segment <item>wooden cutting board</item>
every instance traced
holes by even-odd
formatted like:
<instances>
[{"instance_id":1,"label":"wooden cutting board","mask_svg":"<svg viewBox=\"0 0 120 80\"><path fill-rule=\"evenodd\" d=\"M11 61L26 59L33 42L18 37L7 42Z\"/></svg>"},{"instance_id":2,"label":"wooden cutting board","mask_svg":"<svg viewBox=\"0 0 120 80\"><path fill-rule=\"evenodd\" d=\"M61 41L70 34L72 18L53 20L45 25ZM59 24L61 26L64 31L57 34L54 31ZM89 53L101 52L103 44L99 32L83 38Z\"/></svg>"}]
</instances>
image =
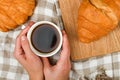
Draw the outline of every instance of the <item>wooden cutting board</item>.
<instances>
[{"instance_id":1,"label":"wooden cutting board","mask_svg":"<svg viewBox=\"0 0 120 80\"><path fill-rule=\"evenodd\" d=\"M80 5L81 1L82 0L59 0L60 8L61 8L62 16L64 24L65 29L68 35L69 41L70 41L71 53L71 58L73 61L77 61L82 59L86 59L94 56L98 56L107 54L120 51L120 28L119 26L109 34L106 36L102 38L101 39L94 42L88 44L82 43L79 41L78 42L76 31L77 23L76 23L77 21L78 9Z\"/></svg>"}]
</instances>

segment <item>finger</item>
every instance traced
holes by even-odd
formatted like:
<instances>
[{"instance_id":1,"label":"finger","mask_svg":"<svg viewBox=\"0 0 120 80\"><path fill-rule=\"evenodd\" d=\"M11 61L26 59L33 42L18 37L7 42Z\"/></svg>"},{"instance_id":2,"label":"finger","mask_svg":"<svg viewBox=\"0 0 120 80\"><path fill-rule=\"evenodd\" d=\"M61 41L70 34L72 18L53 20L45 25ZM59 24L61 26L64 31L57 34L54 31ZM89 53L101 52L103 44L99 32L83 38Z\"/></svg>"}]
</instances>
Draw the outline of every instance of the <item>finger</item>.
<instances>
[{"instance_id":1,"label":"finger","mask_svg":"<svg viewBox=\"0 0 120 80\"><path fill-rule=\"evenodd\" d=\"M24 52L22 48L21 39L21 37L20 36L24 34L26 34L29 29L30 26L34 24L34 22L31 22L27 25L29 26L25 26L27 27L22 31L21 32L19 36L17 36L16 43L15 43L14 56L20 63L24 65L25 63L25 61L26 57Z\"/></svg>"},{"instance_id":2,"label":"finger","mask_svg":"<svg viewBox=\"0 0 120 80\"><path fill-rule=\"evenodd\" d=\"M36 22L31 21L30 21L26 27L30 27Z\"/></svg>"},{"instance_id":3,"label":"finger","mask_svg":"<svg viewBox=\"0 0 120 80\"><path fill-rule=\"evenodd\" d=\"M28 32L29 28L35 23L33 21L29 22L29 23L26 27L26 28L22 30L21 35L22 35Z\"/></svg>"},{"instance_id":4,"label":"finger","mask_svg":"<svg viewBox=\"0 0 120 80\"><path fill-rule=\"evenodd\" d=\"M20 38L21 37L17 36L15 44L15 50L13 51L16 51L20 49L21 49L21 45Z\"/></svg>"},{"instance_id":5,"label":"finger","mask_svg":"<svg viewBox=\"0 0 120 80\"><path fill-rule=\"evenodd\" d=\"M51 65L50 64L48 58L43 57L42 59L44 66L44 68L50 68Z\"/></svg>"},{"instance_id":6,"label":"finger","mask_svg":"<svg viewBox=\"0 0 120 80\"><path fill-rule=\"evenodd\" d=\"M62 50L60 56L59 62L62 63L68 60L69 62L70 58L70 48L68 39L66 34L65 31L62 31L63 37L63 41Z\"/></svg>"},{"instance_id":7,"label":"finger","mask_svg":"<svg viewBox=\"0 0 120 80\"><path fill-rule=\"evenodd\" d=\"M29 29L29 28L33 23L34 22L30 22L27 27L23 30L21 32L17 37L16 41L16 45L14 46L17 46L17 49L21 48L21 44L20 37L25 34L26 34ZM16 48L15 47L15 49L16 49Z\"/></svg>"},{"instance_id":8,"label":"finger","mask_svg":"<svg viewBox=\"0 0 120 80\"><path fill-rule=\"evenodd\" d=\"M21 38L21 44L24 51L27 56L25 57L31 56L29 55L33 55L33 53L31 49L30 48L28 40L26 36L24 35L22 35Z\"/></svg>"},{"instance_id":9,"label":"finger","mask_svg":"<svg viewBox=\"0 0 120 80\"><path fill-rule=\"evenodd\" d=\"M70 58L70 47L67 35L66 35L65 31L62 31L63 35L63 43L62 47L61 58L65 59L63 58L67 59L65 58Z\"/></svg>"},{"instance_id":10,"label":"finger","mask_svg":"<svg viewBox=\"0 0 120 80\"><path fill-rule=\"evenodd\" d=\"M27 28L23 29L18 37L27 33L30 28L34 23L32 20L26 27Z\"/></svg>"},{"instance_id":11,"label":"finger","mask_svg":"<svg viewBox=\"0 0 120 80\"><path fill-rule=\"evenodd\" d=\"M14 52L14 57L22 64L24 64L25 60L25 58L23 50L21 47L20 39L19 36L16 40Z\"/></svg>"}]
</instances>

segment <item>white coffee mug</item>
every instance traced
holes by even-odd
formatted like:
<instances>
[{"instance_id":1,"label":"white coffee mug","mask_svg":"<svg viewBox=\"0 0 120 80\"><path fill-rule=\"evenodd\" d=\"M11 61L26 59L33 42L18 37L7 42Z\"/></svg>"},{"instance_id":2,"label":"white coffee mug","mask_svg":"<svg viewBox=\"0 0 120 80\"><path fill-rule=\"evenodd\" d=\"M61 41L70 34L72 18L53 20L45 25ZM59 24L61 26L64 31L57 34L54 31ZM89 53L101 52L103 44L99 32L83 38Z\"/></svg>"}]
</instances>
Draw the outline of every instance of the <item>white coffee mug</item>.
<instances>
[{"instance_id":1,"label":"white coffee mug","mask_svg":"<svg viewBox=\"0 0 120 80\"><path fill-rule=\"evenodd\" d=\"M52 56L60 51L62 44L62 35L61 31L59 27L53 23L48 21L39 21L41 22L36 22L36 23L32 25L27 34L27 36L31 50L37 55L41 57L48 57ZM52 28L53 26L58 33L57 37L58 35L59 37L59 43L57 43L58 45L53 51L46 53L39 51L36 49L35 48L32 43L31 40L31 36L35 28L39 26L39 28L41 24L42 25L45 24L52 25Z\"/></svg>"}]
</instances>

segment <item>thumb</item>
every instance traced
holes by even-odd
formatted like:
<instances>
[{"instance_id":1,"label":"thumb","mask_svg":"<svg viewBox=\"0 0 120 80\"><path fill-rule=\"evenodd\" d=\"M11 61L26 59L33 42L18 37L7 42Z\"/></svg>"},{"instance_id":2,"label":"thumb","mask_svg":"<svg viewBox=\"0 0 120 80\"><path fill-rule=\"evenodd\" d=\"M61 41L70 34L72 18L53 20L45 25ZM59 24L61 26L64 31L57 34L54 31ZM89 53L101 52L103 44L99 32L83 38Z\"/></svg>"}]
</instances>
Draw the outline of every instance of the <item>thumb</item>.
<instances>
[{"instance_id":1,"label":"thumb","mask_svg":"<svg viewBox=\"0 0 120 80\"><path fill-rule=\"evenodd\" d=\"M50 64L48 58L43 57L42 59L44 66L44 68L50 68L51 65Z\"/></svg>"},{"instance_id":2,"label":"thumb","mask_svg":"<svg viewBox=\"0 0 120 80\"><path fill-rule=\"evenodd\" d=\"M63 60L63 62L70 59L70 47L68 39L66 34L64 30L62 33L63 33L63 41L62 50L60 58L60 60Z\"/></svg>"}]
</instances>

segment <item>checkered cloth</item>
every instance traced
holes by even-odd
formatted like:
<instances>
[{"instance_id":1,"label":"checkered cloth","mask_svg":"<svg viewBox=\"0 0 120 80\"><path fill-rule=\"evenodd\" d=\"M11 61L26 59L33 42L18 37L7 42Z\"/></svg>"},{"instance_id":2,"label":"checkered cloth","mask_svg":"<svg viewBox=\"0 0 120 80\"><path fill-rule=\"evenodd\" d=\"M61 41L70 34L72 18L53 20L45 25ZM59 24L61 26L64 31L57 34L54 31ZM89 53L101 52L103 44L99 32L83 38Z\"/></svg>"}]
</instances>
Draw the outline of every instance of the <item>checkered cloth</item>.
<instances>
[{"instance_id":1,"label":"checkered cloth","mask_svg":"<svg viewBox=\"0 0 120 80\"><path fill-rule=\"evenodd\" d=\"M93 80L98 79L96 80L102 80L103 77L104 79L105 80L120 80L120 53L118 52L119 53L115 53L103 56L90 58L86 60L77 62L72 62L72 69L70 73L70 80ZM13 56L13 53L15 45L15 40L18 34L20 33L22 25L16 29L12 31L6 32L7 33L0 32L0 80L29 80L29 78L27 73L24 69ZM57 0L36 0L37 4L33 15L29 20L36 21L34 22L45 20L50 21L56 24L62 29L63 29L63 27L60 10L59 5ZM25 25L27 25L29 21L24 24ZM55 57L52 58L56 58L58 55ZM97 78L96 77L97 75Z\"/></svg>"}]
</instances>

